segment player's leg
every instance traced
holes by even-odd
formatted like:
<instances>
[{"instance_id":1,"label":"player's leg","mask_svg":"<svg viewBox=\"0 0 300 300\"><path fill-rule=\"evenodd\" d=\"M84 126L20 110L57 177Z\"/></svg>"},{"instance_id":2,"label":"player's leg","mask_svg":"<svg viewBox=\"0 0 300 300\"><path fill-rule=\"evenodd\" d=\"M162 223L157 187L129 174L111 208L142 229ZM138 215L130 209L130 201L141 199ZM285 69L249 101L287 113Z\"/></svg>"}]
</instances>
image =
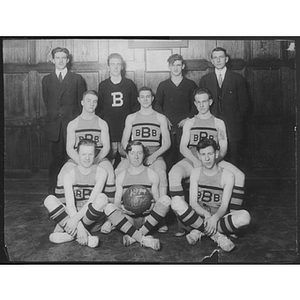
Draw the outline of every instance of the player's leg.
<instances>
[{"instance_id":1,"label":"player's leg","mask_svg":"<svg viewBox=\"0 0 300 300\"><path fill-rule=\"evenodd\" d=\"M152 211L150 213L145 219L144 225L141 227L140 231L141 231L143 235L145 235L150 231L159 223L162 221L168 212L170 208L171 200L167 195L165 195L161 197L160 198L155 204Z\"/></svg>"},{"instance_id":2,"label":"player's leg","mask_svg":"<svg viewBox=\"0 0 300 300\"><path fill-rule=\"evenodd\" d=\"M191 228L192 230L191 231L186 237L189 243L189 244L194 245L197 241L201 240L201 238L204 234L203 235L204 229L204 225L203 220L191 207L191 206L186 203L181 197L177 196L175 196L172 200L171 207L177 216L180 221L181 222L186 226Z\"/></svg>"},{"instance_id":3,"label":"player's leg","mask_svg":"<svg viewBox=\"0 0 300 300\"><path fill-rule=\"evenodd\" d=\"M149 168L152 169L158 174L160 181L159 187L160 195L161 196L167 195L167 191L168 183L166 170L167 168L166 164L163 158L162 157L158 157L156 161L151 165L150 164Z\"/></svg>"},{"instance_id":4,"label":"player's leg","mask_svg":"<svg viewBox=\"0 0 300 300\"><path fill-rule=\"evenodd\" d=\"M49 240L54 243L61 243L68 242L74 240L74 237L70 235L66 232L65 233L64 228L69 217L66 210L65 206L54 196L53 195L49 195L44 201L44 205L47 209L49 214L49 217L54 220L57 225L55 228L53 233L49 235ZM88 240L88 246L91 247L95 247L98 245L95 245L95 241L89 237Z\"/></svg>"},{"instance_id":5,"label":"player's leg","mask_svg":"<svg viewBox=\"0 0 300 300\"><path fill-rule=\"evenodd\" d=\"M160 245L159 240L155 239L152 237L147 237L143 236L141 231L136 229L121 210L117 208L116 204L108 203L105 208L105 213L108 218L114 226L124 233L125 235L123 239L123 245L128 246L136 241L140 243L142 246L149 247L155 250L160 250Z\"/></svg>"},{"instance_id":6,"label":"player's leg","mask_svg":"<svg viewBox=\"0 0 300 300\"><path fill-rule=\"evenodd\" d=\"M239 169L231 163L223 160L222 161L218 163L221 167L230 171L234 174L235 178L235 183L231 199L229 206L229 209L231 212L236 211L241 209L243 203L245 191L245 174Z\"/></svg>"},{"instance_id":7,"label":"player's leg","mask_svg":"<svg viewBox=\"0 0 300 300\"><path fill-rule=\"evenodd\" d=\"M189 160L185 159L183 159L173 166L170 172L169 173L169 185L170 195L173 201L174 196L175 197L179 197L183 200L185 201L184 192L184 190L182 184L182 180L189 177L193 168L193 167ZM184 230L180 220L177 218L178 225L178 229L175 235L179 237L184 235L185 234L185 230Z\"/></svg>"}]
</instances>

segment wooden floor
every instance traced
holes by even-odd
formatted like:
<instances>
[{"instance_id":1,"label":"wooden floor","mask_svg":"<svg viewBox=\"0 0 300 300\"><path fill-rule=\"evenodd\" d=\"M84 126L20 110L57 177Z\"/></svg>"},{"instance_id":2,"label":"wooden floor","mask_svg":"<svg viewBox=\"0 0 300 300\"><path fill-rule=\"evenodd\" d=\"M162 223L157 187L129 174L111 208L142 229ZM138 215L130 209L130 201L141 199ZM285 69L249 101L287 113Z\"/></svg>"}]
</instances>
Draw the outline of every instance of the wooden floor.
<instances>
[{"instance_id":1,"label":"wooden floor","mask_svg":"<svg viewBox=\"0 0 300 300\"><path fill-rule=\"evenodd\" d=\"M4 231L5 243L10 263L54 263L131 264L135 263L172 264L196 264L207 263L230 264L269 264L294 263L297 259L296 230L297 226L296 217L295 184L294 180L259 180L253 179L247 181L247 192L245 207L250 213L252 218L252 223L247 229L243 231L237 240L233 240L237 248L229 254L219 249L215 243L208 238L204 238L201 243L191 246L187 243L185 237L178 238L174 236L177 227L175 217L171 211L167 216L167 222L170 228L167 234L152 233L161 241L162 249L157 251L140 247L137 243L127 247L122 246L122 234L118 231L114 231L108 235L99 233L100 241L100 247L93 249L81 246L75 241L59 245L50 243L48 238L54 227L53 221L48 218L46 210L42 203L46 196L47 182L44 177L37 174L30 178L5 180L4 221Z\"/></svg>"}]
</instances>

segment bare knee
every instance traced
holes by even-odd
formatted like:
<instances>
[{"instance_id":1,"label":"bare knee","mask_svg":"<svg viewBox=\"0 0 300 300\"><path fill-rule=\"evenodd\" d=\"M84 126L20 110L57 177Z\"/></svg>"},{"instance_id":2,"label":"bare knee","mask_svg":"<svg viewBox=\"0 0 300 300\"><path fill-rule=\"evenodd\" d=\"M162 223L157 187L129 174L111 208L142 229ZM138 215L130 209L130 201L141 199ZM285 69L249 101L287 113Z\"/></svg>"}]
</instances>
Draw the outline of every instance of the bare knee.
<instances>
[{"instance_id":1,"label":"bare knee","mask_svg":"<svg viewBox=\"0 0 300 300\"><path fill-rule=\"evenodd\" d=\"M171 203L171 207L172 209L175 213L180 215L184 213L188 207L187 203L179 196L175 196L174 198L173 196Z\"/></svg>"},{"instance_id":2,"label":"bare knee","mask_svg":"<svg viewBox=\"0 0 300 300\"><path fill-rule=\"evenodd\" d=\"M236 218L235 222L237 227L241 227L249 225L251 221L251 217L248 211L244 210L240 210L236 216Z\"/></svg>"},{"instance_id":3,"label":"bare knee","mask_svg":"<svg viewBox=\"0 0 300 300\"><path fill-rule=\"evenodd\" d=\"M60 204L57 198L53 195L50 195L46 197L44 201L44 206L49 210L47 211L52 211Z\"/></svg>"},{"instance_id":4,"label":"bare knee","mask_svg":"<svg viewBox=\"0 0 300 300\"><path fill-rule=\"evenodd\" d=\"M181 185L181 180L182 182L183 177L181 173L181 170L178 168L172 168L170 172L169 173L169 180L170 186L177 186Z\"/></svg>"},{"instance_id":5,"label":"bare knee","mask_svg":"<svg viewBox=\"0 0 300 300\"><path fill-rule=\"evenodd\" d=\"M93 205L95 209L99 211L103 211L105 207L108 203L108 199L106 195L102 193L100 193L93 202Z\"/></svg>"}]
</instances>

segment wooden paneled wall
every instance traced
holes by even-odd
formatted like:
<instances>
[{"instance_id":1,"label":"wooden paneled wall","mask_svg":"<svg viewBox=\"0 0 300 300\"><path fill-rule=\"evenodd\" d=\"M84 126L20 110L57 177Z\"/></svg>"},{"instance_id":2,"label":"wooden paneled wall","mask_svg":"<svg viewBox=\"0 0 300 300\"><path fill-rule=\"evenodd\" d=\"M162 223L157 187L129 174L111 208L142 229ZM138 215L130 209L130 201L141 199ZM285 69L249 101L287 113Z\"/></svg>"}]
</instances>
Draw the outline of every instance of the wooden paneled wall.
<instances>
[{"instance_id":1,"label":"wooden paneled wall","mask_svg":"<svg viewBox=\"0 0 300 300\"><path fill-rule=\"evenodd\" d=\"M42 129L46 112L41 93L41 79L54 70L51 61L51 50L58 46L68 47L71 54L71 69L83 76L87 83L88 88L97 90L100 82L108 77L107 64L107 56L114 51L121 54L126 62L126 76L134 81L138 88L144 85L151 87L155 92L159 83L169 77L166 60L170 54L181 53L186 60L185 76L193 80L198 84L201 77L212 70L210 59L211 50L218 45L226 48L230 57L230 68L246 77L251 97L251 109L248 114L246 124L245 155L248 171L263 176L275 175L280 176L284 175L292 176L295 162L295 135L294 131L295 121L295 53L286 50L290 41L278 41L274 39L264 40L205 40L201 39L181 40L149 40L105 39L9 39L3 41L3 63L5 123L5 170L8 175L25 174L48 170L49 143L45 140Z\"/></svg>"}]
</instances>

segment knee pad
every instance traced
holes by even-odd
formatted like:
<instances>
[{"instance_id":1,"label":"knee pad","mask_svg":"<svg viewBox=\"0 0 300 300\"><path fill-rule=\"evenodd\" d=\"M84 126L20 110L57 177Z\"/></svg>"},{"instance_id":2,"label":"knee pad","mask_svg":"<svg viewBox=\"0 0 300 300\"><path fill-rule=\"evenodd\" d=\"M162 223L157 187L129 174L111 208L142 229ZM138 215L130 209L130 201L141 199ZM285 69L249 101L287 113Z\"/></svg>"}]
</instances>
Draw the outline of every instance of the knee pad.
<instances>
[{"instance_id":1,"label":"knee pad","mask_svg":"<svg viewBox=\"0 0 300 300\"><path fill-rule=\"evenodd\" d=\"M108 200L107 196L103 193L100 193L93 202L93 207L94 205L95 209L99 210L103 210L106 205L108 204Z\"/></svg>"},{"instance_id":2,"label":"knee pad","mask_svg":"<svg viewBox=\"0 0 300 300\"><path fill-rule=\"evenodd\" d=\"M52 210L59 205L57 198L53 195L50 195L46 197L44 201L44 205L47 209L51 211Z\"/></svg>"},{"instance_id":3,"label":"knee pad","mask_svg":"<svg viewBox=\"0 0 300 300\"><path fill-rule=\"evenodd\" d=\"M178 214L180 215L184 213L187 210L188 206L186 202L180 197L179 196L175 196L172 200L171 205L172 210Z\"/></svg>"},{"instance_id":4,"label":"knee pad","mask_svg":"<svg viewBox=\"0 0 300 300\"><path fill-rule=\"evenodd\" d=\"M114 211L118 208L117 207L116 205L112 203L108 203L105 208L104 211L107 216L108 216Z\"/></svg>"},{"instance_id":5,"label":"knee pad","mask_svg":"<svg viewBox=\"0 0 300 300\"><path fill-rule=\"evenodd\" d=\"M171 202L171 200L169 196L165 195L161 197L158 201L164 205L165 206L170 206Z\"/></svg>"}]
</instances>

